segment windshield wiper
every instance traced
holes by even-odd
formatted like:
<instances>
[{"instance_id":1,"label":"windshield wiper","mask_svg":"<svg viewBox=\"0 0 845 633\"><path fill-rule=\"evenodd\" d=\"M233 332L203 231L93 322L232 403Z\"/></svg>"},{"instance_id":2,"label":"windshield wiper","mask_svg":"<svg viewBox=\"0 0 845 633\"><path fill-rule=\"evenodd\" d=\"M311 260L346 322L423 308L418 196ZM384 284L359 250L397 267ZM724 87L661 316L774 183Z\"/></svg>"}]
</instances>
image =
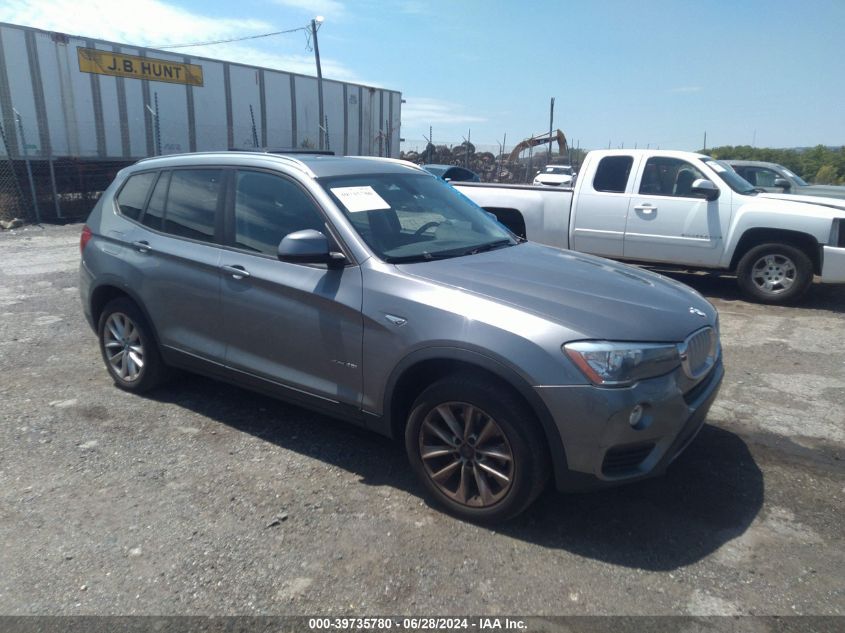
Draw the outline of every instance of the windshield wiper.
<instances>
[{"instance_id":1,"label":"windshield wiper","mask_svg":"<svg viewBox=\"0 0 845 633\"><path fill-rule=\"evenodd\" d=\"M457 256L459 254L454 251L449 251L442 253L434 253L424 252L419 254L400 256L384 256L385 262L394 264L399 263L420 262L444 259Z\"/></svg>"},{"instance_id":2,"label":"windshield wiper","mask_svg":"<svg viewBox=\"0 0 845 633\"><path fill-rule=\"evenodd\" d=\"M511 238L507 238L495 241L475 246L463 251L462 255L472 255L489 251L494 249L513 245Z\"/></svg>"}]
</instances>

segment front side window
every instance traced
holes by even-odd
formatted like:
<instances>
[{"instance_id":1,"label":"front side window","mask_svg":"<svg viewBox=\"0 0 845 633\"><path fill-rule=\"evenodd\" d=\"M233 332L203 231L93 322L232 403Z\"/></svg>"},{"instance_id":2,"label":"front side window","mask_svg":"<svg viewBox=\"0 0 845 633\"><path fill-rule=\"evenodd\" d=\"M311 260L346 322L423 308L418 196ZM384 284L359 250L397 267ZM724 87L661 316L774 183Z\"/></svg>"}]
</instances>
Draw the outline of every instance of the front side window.
<instances>
[{"instance_id":1,"label":"front side window","mask_svg":"<svg viewBox=\"0 0 845 633\"><path fill-rule=\"evenodd\" d=\"M222 170L217 169L198 169L194 170L176 170L172 171L164 219L164 231L179 236L199 240L208 241L213 238L215 230L215 220L221 189Z\"/></svg>"},{"instance_id":2,"label":"front side window","mask_svg":"<svg viewBox=\"0 0 845 633\"><path fill-rule=\"evenodd\" d=\"M602 192L619 193L624 193L626 189L628 180L633 163L633 156L608 156L601 159L597 168L593 183L594 190Z\"/></svg>"},{"instance_id":3,"label":"front side window","mask_svg":"<svg viewBox=\"0 0 845 633\"><path fill-rule=\"evenodd\" d=\"M417 173L388 173L323 178L319 181L371 249L381 258L389 262L423 261L468 255L485 250L515 245L517 242L510 233L475 204L441 179Z\"/></svg>"},{"instance_id":4,"label":"front side window","mask_svg":"<svg viewBox=\"0 0 845 633\"><path fill-rule=\"evenodd\" d=\"M775 188L775 179L780 177L775 171L764 168L753 168L749 169L754 173L754 181L746 176L745 179L759 187L764 187Z\"/></svg>"},{"instance_id":5,"label":"front side window","mask_svg":"<svg viewBox=\"0 0 845 633\"><path fill-rule=\"evenodd\" d=\"M652 157L647 160L644 168L639 190L640 195L655 195L681 197L692 197L692 185L695 180L705 178L700 170L691 164L683 160L669 157Z\"/></svg>"},{"instance_id":6,"label":"front side window","mask_svg":"<svg viewBox=\"0 0 845 633\"><path fill-rule=\"evenodd\" d=\"M157 175L156 171L131 175L122 188L116 199L119 210L121 214L136 221L140 216L142 211L151 187Z\"/></svg>"},{"instance_id":7,"label":"front side window","mask_svg":"<svg viewBox=\"0 0 845 633\"><path fill-rule=\"evenodd\" d=\"M239 171L237 175L235 203L235 246L252 251L275 256L280 242L284 236L300 230L313 229L326 233L325 224L321 215L308 195L296 184L284 178L260 172Z\"/></svg>"}]
</instances>

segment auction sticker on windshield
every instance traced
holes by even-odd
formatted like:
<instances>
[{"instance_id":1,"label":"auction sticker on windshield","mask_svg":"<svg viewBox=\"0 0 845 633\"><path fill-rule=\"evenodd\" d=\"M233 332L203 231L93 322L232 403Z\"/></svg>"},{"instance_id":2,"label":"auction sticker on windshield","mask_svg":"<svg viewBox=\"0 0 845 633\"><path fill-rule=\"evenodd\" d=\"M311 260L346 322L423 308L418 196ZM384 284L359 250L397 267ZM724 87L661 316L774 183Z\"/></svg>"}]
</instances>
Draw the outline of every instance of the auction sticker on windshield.
<instances>
[{"instance_id":1,"label":"auction sticker on windshield","mask_svg":"<svg viewBox=\"0 0 845 633\"><path fill-rule=\"evenodd\" d=\"M353 186L351 187L345 187L331 188L331 192L337 197L349 212L360 212L385 209L391 209L390 205L370 186Z\"/></svg>"}]
</instances>

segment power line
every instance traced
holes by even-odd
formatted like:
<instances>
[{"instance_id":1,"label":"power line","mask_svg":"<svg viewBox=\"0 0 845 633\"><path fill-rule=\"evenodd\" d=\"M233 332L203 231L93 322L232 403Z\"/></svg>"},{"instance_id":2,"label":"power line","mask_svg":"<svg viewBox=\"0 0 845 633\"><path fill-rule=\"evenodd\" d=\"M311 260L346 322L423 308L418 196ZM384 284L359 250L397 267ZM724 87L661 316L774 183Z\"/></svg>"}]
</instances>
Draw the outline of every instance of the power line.
<instances>
[{"instance_id":1,"label":"power line","mask_svg":"<svg viewBox=\"0 0 845 633\"><path fill-rule=\"evenodd\" d=\"M286 30L262 34L233 38L201 42L162 46L154 46L150 48L165 49L172 49L213 45L248 40L259 39L284 34L292 33L298 31L306 31L310 29L310 25Z\"/></svg>"}]
</instances>

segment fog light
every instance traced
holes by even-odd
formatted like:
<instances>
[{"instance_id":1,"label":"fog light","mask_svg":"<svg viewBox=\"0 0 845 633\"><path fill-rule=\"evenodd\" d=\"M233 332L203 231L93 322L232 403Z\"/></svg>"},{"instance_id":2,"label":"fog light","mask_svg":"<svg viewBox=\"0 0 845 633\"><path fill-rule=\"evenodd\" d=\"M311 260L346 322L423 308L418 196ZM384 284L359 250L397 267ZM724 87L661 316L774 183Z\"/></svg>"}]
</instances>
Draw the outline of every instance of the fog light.
<instances>
[{"instance_id":1,"label":"fog light","mask_svg":"<svg viewBox=\"0 0 845 633\"><path fill-rule=\"evenodd\" d=\"M631 427L636 427L642 419L643 413L643 409L642 405L638 404L633 407L629 416L629 423Z\"/></svg>"}]
</instances>

